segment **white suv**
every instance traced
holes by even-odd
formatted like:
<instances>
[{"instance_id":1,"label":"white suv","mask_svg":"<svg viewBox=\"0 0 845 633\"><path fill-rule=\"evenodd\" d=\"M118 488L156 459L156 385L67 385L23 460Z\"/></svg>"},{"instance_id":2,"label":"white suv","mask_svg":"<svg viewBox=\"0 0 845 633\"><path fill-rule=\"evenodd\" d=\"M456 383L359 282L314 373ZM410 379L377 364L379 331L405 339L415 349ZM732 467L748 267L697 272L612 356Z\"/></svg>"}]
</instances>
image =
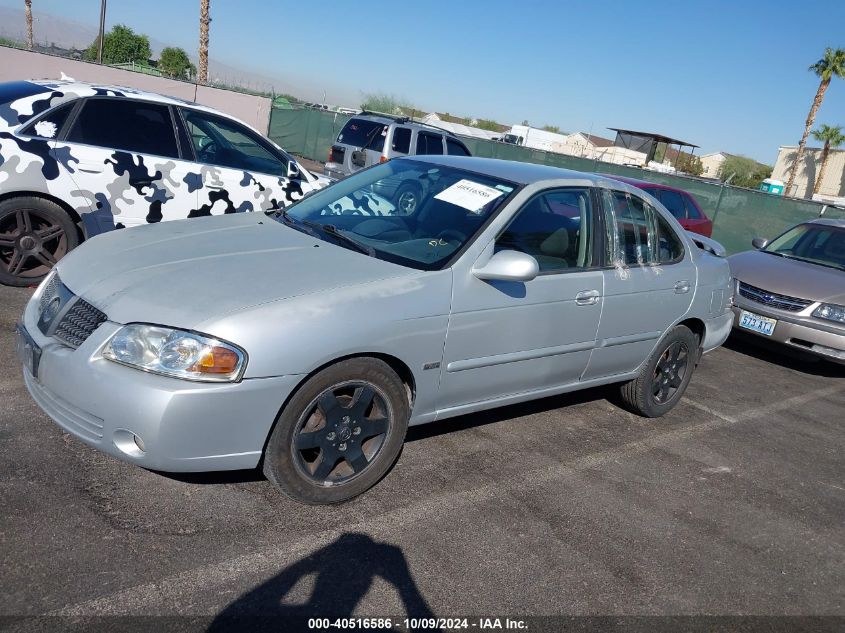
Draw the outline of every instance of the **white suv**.
<instances>
[{"instance_id":1,"label":"white suv","mask_svg":"<svg viewBox=\"0 0 845 633\"><path fill-rule=\"evenodd\" d=\"M131 89L67 81L14 81L0 84L0 284L22 286L35 284L47 274L57 260L83 240L108 230L168 220L249 211L271 212L299 199L309 192L329 184L327 179L310 174L283 150L243 122L198 104Z\"/></svg>"}]
</instances>

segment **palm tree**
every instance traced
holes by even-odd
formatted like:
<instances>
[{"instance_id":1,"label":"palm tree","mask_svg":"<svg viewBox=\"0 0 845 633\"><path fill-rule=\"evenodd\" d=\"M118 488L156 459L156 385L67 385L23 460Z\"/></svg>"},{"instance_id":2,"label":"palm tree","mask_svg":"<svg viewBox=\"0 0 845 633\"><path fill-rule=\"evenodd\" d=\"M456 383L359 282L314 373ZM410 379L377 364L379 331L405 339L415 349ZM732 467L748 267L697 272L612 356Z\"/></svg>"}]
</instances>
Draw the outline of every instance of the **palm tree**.
<instances>
[{"instance_id":1,"label":"palm tree","mask_svg":"<svg viewBox=\"0 0 845 633\"><path fill-rule=\"evenodd\" d=\"M32 0L24 0L25 4L25 13L27 32L27 47L30 51L34 48L33 33L32 4Z\"/></svg>"},{"instance_id":2,"label":"palm tree","mask_svg":"<svg viewBox=\"0 0 845 633\"><path fill-rule=\"evenodd\" d=\"M198 79L200 83L207 83L208 77L208 58L210 10L210 0L200 0L200 27L199 50L199 66Z\"/></svg>"},{"instance_id":3,"label":"palm tree","mask_svg":"<svg viewBox=\"0 0 845 633\"><path fill-rule=\"evenodd\" d=\"M784 192L789 195L793 186L798 166L803 156L807 140L818 110L833 76L845 78L845 49L833 49L829 47L825 49L824 57L808 68L820 77L820 83L814 100L807 118L804 132L798 148L794 162L790 171L790 175Z\"/></svg>"},{"instance_id":4,"label":"palm tree","mask_svg":"<svg viewBox=\"0 0 845 633\"><path fill-rule=\"evenodd\" d=\"M837 147L845 142L845 134L843 134L841 126L829 126L824 124L812 132L812 136L816 140L824 143L823 147L820 167L813 191L813 195L818 193L823 180L829 156L830 149Z\"/></svg>"}]
</instances>

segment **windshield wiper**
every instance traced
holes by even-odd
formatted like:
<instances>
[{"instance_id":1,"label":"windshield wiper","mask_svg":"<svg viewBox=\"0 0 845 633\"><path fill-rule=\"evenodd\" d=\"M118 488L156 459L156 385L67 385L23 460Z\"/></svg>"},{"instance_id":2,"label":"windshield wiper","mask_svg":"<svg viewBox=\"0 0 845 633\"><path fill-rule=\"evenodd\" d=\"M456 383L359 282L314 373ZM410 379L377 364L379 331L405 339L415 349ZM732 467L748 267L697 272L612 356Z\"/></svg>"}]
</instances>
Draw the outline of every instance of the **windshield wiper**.
<instances>
[{"instance_id":1,"label":"windshield wiper","mask_svg":"<svg viewBox=\"0 0 845 633\"><path fill-rule=\"evenodd\" d=\"M283 206L274 213L274 218L281 219L285 225L305 233L320 240L320 236L319 234L312 225L314 224L291 216Z\"/></svg>"},{"instance_id":2,"label":"windshield wiper","mask_svg":"<svg viewBox=\"0 0 845 633\"><path fill-rule=\"evenodd\" d=\"M322 224L309 222L309 224L319 228L324 232L351 246L357 250L372 257L375 257L375 251L372 247L362 243L350 237L343 233L332 224Z\"/></svg>"}]
</instances>

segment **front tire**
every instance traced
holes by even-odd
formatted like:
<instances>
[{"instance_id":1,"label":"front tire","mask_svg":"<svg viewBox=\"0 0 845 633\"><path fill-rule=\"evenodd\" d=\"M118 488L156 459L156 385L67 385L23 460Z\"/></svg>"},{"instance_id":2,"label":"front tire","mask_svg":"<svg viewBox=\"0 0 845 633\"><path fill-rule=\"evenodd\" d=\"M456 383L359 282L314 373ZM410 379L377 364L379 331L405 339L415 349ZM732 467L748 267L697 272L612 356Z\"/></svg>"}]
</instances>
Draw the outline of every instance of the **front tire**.
<instances>
[{"instance_id":1,"label":"front tire","mask_svg":"<svg viewBox=\"0 0 845 633\"><path fill-rule=\"evenodd\" d=\"M36 285L44 279L58 260L79 244L79 237L74 222L63 209L52 201L32 196L16 196L0 202L0 284L21 287Z\"/></svg>"},{"instance_id":2,"label":"front tire","mask_svg":"<svg viewBox=\"0 0 845 633\"><path fill-rule=\"evenodd\" d=\"M266 477L282 492L295 500L312 505L341 503L361 494L376 484L390 469L400 454L407 429L410 410L406 389L398 375L383 361L372 358L354 358L332 365L307 380L284 407L277 420L265 450L263 469Z\"/></svg>"},{"instance_id":3,"label":"front tire","mask_svg":"<svg viewBox=\"0 0 845 633\"><path fill-rule=\"evenodd\" d=\"M659 417L667 413L679 402L689 383L698 359L699 350L697 336L687 327L680 325L670 330L657 346L641 370L639 376L621 386L621 395L626 407L636 414L646 417Z\"/></svg>"}]
</instances>

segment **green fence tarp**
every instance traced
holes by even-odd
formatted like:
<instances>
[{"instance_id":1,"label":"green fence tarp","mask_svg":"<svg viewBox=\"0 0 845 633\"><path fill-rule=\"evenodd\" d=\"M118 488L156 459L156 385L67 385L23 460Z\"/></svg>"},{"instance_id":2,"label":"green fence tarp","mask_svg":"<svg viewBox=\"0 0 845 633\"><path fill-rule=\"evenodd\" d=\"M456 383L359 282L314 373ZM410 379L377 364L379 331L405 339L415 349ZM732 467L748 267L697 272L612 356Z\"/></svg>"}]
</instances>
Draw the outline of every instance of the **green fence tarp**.
<instances>
[{"instance_id":1,"label":"green fence tarp","mask_svg":"<svg viewBox=\"0 0 845 633\"><path fill-rule=\"evenodd\" d=\"M730 254L750 249L753 237L772 238L793 225L820 215L823 205L809 201L789 198L687 177L661 173L475 138L461 137L471 153L476 156L535 163L580 171L623 176L680 188L695 196L701 207L714 222L713 238L720 242ZM325 162L330 148L349 116L336 113L310 109L274 109L271 113L269 137L291 153L320 162ZM828 208L826 216L845 218L845 211Z\"/></svg>"}]
</instances>

